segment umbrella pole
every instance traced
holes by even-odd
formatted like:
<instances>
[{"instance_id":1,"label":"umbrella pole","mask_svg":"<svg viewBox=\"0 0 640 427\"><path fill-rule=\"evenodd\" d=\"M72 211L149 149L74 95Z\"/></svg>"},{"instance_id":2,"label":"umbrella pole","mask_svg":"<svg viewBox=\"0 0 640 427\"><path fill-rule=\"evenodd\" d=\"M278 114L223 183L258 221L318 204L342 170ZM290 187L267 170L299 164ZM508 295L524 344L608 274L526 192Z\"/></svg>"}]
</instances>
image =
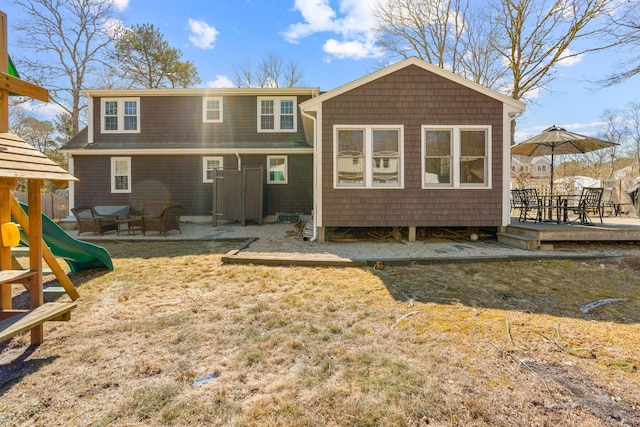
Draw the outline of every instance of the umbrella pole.
<instances>
[{"instance_id":1,"label":"umbrella pole","mask_svg":"<svg viewBox=\"0 0 640 427\"><path fill-rule=\"evenodd\" d=\"M554 155L553 148L552 146L551 157L551 171L550 190L550 195L553 195L554 175Z\"/></svg>"}]
</instances>

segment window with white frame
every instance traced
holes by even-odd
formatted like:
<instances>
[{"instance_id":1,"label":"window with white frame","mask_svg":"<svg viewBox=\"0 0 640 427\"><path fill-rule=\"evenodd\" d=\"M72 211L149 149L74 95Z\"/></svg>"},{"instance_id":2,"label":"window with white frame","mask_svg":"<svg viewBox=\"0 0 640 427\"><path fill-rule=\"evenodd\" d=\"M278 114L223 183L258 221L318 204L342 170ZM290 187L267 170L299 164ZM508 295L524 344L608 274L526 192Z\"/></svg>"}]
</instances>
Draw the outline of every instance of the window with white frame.
<instances>
[{"instance_id":1,"label":"window with white frame","mask_svg":"<svg viewBox=\"0 0 640 427\"><path fill-rule=\"evenodd\" d=\"M295 132L297 129L297 108L296 97L258 97L257 106L258 115L257 122L258 132Z\"/></svg>"},{"instance_id":2,"label":"window with white frame","mask_svg":"<svg viewBox=\"0 0 640 427\"><path fill-rule=\"evenodd\" d=\"M222 97L203 97L203 122L212 123L219 123L223 122L223 102Z\"/></svg>"},{"instance_id":3,"label":"window with white frame","mask_svg":"<svg viewBox=\"0 0 640 427\"><path fill-rule=\"evenodd\" d=\"M131 157L111 157L111 193L131 193Z\"/></svg>"},{"instance_id":4,"label":"window with white frame","mask_svg":"<svg viewBox=\"0 0 640 427\"><path fill-rule=\"evenodd\" d=\"M274 155L272 156L267 156L267 184L288 184L288 164L286 155Z\"/></svg>"},{"instance_id":5,"label":"window with white frame","mask_svg":"<svg viewBox=\"0 0 640 427\"><path fill-rule=\"evenodd\" d=\"M140 133L139 98L102 98L101 129L103 133Z\"/></svg>"},{"instance_id":6,"label":"window with white frame","mask_svg":"<svg viewBox=\"0 0 640 427\"><path fill-rule=\"evenodd\" d=\"M423 188L442 187L486 187L490 186L489 177L489 147L491 139L490 132L490 127L466 126L422 126L423 182Z\"/></svg>"},{"instance_id":7,"label":"window with white frame","mask_svg":"<svg viewBox=\"0 0 640 427\"><path fill-rule=\"evenodd\" d=\"M213 170L219 170L223 169L223 157L203 157L203 183L209 183L213 182Z\"/></svg>"},{"instance_id":8,"label":"window with white frame","mask_svg":"<svg viewBox=\"0 0 640 427\"><path fill-rule=\"evenodd\" d=\"M336 187L377 188L401 188L403 184L402 178L403 126L334 126L334 183Z\"/></svg>"}]
</instances>

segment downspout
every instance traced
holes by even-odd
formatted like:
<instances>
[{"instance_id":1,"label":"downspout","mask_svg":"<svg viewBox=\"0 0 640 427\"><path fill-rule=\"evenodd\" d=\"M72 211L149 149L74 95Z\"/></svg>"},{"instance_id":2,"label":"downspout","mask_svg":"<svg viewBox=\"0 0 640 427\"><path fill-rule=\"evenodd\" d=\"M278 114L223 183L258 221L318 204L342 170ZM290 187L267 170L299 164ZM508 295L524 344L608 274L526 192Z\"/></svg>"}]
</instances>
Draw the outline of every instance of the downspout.
<instances>
[{"instance_id":1,"label":"downspout","mask_svg":"<svg viewBox=\"0 0 640 427\"><path fill-rule=\"evenodd\" d=\"M311 115L300 109L302 115L310 119L313 123L314 152L313 167L313 186L314 192L313 196L314 206L314 211L312 212L313 226L313 234L310 240L312 242L317 240L317 225L316 220L317 216L315 211L316 205L316 195L319 193L316 191L317 179L317 173L316 162L317 150L318 144L316 140L316 128L317 124L316 122L316 118Z\"/></svg>"},{"instance_id":2,"label":"downspout","mask_svg":"<svg viewBox=\"0 0 640 427\"><path fill-rule=\"evenodd\" d=\"M236 149L235 155L237 159L237 168L240 172L241 168L241 158L238 151Z\"/></svg>"}]
</instances>

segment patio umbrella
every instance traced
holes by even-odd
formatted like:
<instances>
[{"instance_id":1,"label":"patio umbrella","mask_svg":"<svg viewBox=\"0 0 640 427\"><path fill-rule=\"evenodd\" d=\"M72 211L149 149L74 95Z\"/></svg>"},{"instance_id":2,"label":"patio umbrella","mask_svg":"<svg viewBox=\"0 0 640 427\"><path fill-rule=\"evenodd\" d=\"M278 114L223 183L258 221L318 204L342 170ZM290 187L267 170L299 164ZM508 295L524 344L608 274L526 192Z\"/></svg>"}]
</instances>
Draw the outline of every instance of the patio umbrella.
<instances>
[{"instance_id":1,"label":"patio umbrella","mask_svg":"<svg viewBox=\"0 0 640 427\"><path fill-rule=\"evenodd\" d=\"M511 154L522 155L530 157L536 157L546 155L551 155L551 175L550 190L553 195L554 165L554 155L576 154L585 153L611 147L617 146L618 144L591 137L586 136L571 132L554 125L546 129L541 133L523 142L511 147Z\"/></svg>"}]
</instances>

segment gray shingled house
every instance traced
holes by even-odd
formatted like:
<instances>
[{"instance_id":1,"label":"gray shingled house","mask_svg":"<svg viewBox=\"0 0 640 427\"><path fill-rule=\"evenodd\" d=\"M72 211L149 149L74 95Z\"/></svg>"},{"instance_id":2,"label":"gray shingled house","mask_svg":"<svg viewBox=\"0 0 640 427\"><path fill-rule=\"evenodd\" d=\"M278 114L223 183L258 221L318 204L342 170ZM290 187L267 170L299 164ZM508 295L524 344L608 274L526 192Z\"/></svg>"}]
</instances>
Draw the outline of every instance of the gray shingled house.
<instances>
[{"instance_id":1,"label":"gray shingled house","mask_svg":"<svg viewBox=\"0 0 640 427\"><path fill-rule=\"evenodd\" d=\"M497 227L509 224L510 127L512 120L526 108L518 101L415 58L410 58L303 102L300 106L309 141L314 148L314 220L321 242L327 227L409 227L409 238L415 237L416 227Z\"/></svg>"},{"instance_id":2,"label":"gray shingled house","mask_svg":"<svg viewBox=\"0 0 640 427\"><path fill-rule=\"evenodd\" d=\"M523 103L412 57L320 95L318 88L246 89L85 90L89 103L89 125L63 149L70 155L70 172L81 180L71 186L70 205L127 205L135 207L150 199L174 201L184 205L184 215L211 215L213 171L262 166L263 215L285 212L315 213L312 219L322 241L326 227L409 227L411 239L418 227L499 227L509 223L510 126L513 119L526 108Z\"/></svg>"},{"instance_id":3,"label":"gray shingled house","mask_svg":"<svg viewBox=\"0 0 640 427\"><path fill-rule=\"evenodd\" d=\"M87 90L89 118L88 125L62 149L69 155L69 169L81 180L70 187L70 207L85 205L131 206L138 209L147 201L171 201L184 205L183 216L204 216L212 214L213 171L263 167L263 213L290 212L312 213L312 193L313 149L307 144L297 104L318 95L318 88L239 89L158 89L136 90Z\"/></svg>"}]
</instances>

